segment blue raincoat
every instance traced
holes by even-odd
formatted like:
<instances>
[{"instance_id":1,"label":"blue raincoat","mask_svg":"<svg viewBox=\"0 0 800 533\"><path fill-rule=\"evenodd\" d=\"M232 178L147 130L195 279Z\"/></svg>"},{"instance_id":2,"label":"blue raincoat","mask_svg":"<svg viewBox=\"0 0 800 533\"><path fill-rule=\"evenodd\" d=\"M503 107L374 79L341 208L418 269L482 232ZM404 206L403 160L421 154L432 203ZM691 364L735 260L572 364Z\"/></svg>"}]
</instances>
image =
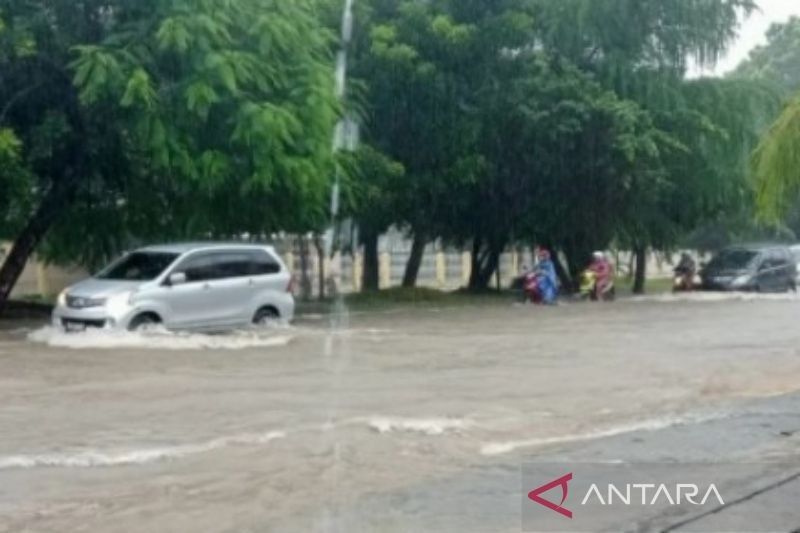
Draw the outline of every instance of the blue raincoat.
<instances>
[{"instance_id":1,"label":"blue raincoat","mask_svg":"<svg viewBox=\"0 0 800 533\"><path fill-rule=\"evenodd\" d=\"M553 261L550 259L544 259L539 262L537 266L537 271L540 276L539 279L540 288L544 303L549 304L554 303L558 296L558 282L557 275Z\"/></svg>"}]
</instances>

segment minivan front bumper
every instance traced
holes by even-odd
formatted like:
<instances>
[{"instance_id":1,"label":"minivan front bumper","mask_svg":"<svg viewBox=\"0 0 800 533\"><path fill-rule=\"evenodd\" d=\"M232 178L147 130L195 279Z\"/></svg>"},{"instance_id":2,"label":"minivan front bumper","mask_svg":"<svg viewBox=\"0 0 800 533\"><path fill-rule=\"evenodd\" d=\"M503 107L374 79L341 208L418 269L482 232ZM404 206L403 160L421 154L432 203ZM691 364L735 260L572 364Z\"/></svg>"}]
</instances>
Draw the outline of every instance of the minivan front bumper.
<instances>
[{"instance_id":1,"label":"minivan front bumper","mask_svg":"<svg viewBox=\"0 0 800 533\"><path fill-rule=\"evenodd\" d=\"M75 309L60 305L54 309L52 316L52 326L61 329L68 330L82 330L88 328L125 329L131 318L130 313L124 313L116 314L112 313L105 307L101 307L85 309Z\"/></svg>"}]
</instances>

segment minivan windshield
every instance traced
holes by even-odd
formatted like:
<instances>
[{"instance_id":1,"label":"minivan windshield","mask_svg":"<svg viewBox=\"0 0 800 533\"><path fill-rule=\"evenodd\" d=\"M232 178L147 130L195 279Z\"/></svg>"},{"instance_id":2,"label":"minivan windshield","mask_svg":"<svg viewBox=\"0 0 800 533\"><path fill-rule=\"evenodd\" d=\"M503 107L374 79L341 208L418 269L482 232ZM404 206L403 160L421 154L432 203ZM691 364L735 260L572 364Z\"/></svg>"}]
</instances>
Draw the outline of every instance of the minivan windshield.
<instances>
[{"instance_id":1,"label":"minivan windshield","mask_svg":"<svg viewBox=\"0 0 800 533\"><path fill-rule=\"evenodd\" d=\"M709 265L709 269L716 270L742 270L747 268L756 257L758 253L748 250L736 249L734 250L723 250L713 259Z\"/></svg>"},{"instance_id":2,"label":"minivan windshield","mask_svg":"<svg viewBox=\"0 0 800 533\"><path fill-rule=\"evenodd\" d=\"M125 256L101 272L96 277L103 280L136 281L149 281L156 278L165 271L167 267L177 259L179 254L158 252L134 252Z\"/></svg>"}]
</instances>

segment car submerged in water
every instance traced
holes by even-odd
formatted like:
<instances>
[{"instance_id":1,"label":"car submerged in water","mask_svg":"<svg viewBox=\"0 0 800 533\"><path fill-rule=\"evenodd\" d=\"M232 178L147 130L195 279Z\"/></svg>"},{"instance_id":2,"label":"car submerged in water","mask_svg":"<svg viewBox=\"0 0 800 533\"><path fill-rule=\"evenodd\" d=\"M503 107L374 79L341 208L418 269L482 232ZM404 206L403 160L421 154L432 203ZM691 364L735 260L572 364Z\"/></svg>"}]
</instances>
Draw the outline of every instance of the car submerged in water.
<instances>
[{"instance_id":1,"label":"car submerged in water","mask_svg":"<svg viewBox=\"0 0 800 533\"><path fill-rule=\"evenodd\" d=\"M251 325L265 325L278 321L290 321L293 317L295 305L292 293L292 275L271 246L238 244L186 243L146 247L126 254L93 277L65 289L60 295L52 317L54 326L70 331L89 327L134 330L160 325L172 330L196 329L221 330Z\"/></svg>"},{"instance_id":2,"label":"car submerged in water","mask_svg":"<svg viewBox=\"0 0 800 533\"><path fill-rule=\"evenodd\" d=\"M764 292L784 292L797 290L797 266L793 255L788 247L780 245L741 245L724 248L701 270L702 288L706 290Z\"/></svg>"}]
</instances>

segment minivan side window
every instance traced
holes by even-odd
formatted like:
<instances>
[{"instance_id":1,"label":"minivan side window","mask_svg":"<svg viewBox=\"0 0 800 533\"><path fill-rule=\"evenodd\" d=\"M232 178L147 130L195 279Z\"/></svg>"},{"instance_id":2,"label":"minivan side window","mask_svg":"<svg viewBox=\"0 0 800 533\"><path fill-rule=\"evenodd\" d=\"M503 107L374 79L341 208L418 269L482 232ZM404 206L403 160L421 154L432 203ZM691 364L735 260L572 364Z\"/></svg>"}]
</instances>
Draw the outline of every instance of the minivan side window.
<instances>
[{"instance_id":1,"label":"minivan side window","mask_svg":"<svg viewBox=\"0 0 800 533\"><path fill-rule=\"evenodd\" d=\"M187 282L198 282L219 279L220 273L217 267L217 263L214 256L209 254L190 257L180 264L175 270L176 273L185 273Z\"/></svg>"},{"instance_id":2,"label":"minivan side window","mask_svg":"<svg viewBox=\"0 0 800 533\"><path fill-rule=\"evenodd\" d=\"M765 253L761 265L761 270L768 270L772 269L779 268L785 265L787 261L783 253L779 250L770 250Z\"/></svg>"},{"instance_id":3,"label":"minivan side window","mask_svg":"<svg viewBox=\"0 0 800 533\"><path fill-rule=\"evenodd\" d=\"M279 273L281 270L281 265L267 252L262 250L251 252L250 275L257 276Z\"/></svg>"},{"instance_id":4,"label":"minivan side window","mask_svg":"<svg viewBox=\"0 0 800 533\"><path fill-rule=\"evenodd\" d=\"M219 279L226 279L244 277L249 276L250 266L250 258L248 254L243 252L226 253L214 254L214 261L219 275Z\"/></svg>"}]
</instances>

